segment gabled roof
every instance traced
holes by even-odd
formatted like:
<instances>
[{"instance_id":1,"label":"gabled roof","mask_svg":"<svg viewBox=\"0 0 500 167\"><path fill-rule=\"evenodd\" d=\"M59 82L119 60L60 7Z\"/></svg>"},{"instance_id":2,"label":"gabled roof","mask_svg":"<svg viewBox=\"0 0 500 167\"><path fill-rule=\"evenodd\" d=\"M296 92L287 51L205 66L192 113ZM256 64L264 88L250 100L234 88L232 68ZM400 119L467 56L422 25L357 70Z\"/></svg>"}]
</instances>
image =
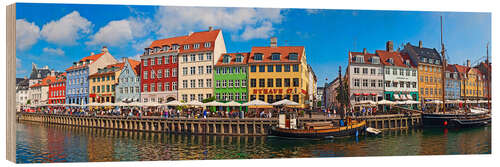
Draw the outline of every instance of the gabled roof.
<instances>
[{"instance_id":1,"label":"gabled roof","mask_svg":"<svg viewBox=\"0 0 500 167\"><path fill-rule=\"evenodd\" d=\"M103 68L108 68L119 67L117 68L116 69L112 71L100 72L99 71L91 75L88 76L91 77L98 76L102 75L115 73L117 71L121 70L124 66L124 62L119 62L121 63L117 63L108 65L105 67Z\"/></svg>"},{"instance_id":2,"label":"gabled roof","mask_svg":"<svg viewBox=\"0 0 500 167\"><path fill-rule=\"evenodd\" d=\"M216 63L216 66L225 66L238 65L242 65L247 64L248 60L250 56L250 53L246 52L248 53L225 53L221 54L220 58L219 59ZM229 63L223 63L223 60L225 55L227 55L231 57ZM242 62L236 62L236 59L237 55L242 55L243 57L243 58Z\"/></svg>"},{"instance_id":3,"label":"gabled roof","mask_svg":"<svg viewBox=\"0 0 500 167\"><path fill-rule=\"evenodd\" d=\"M300 63L305 50L304 46L278 46L274 47L268 46L266 47L252 47L252 48L248 62L249 64L252 63L267 63L271 62L290 63ZM280 60L278 61L274 61L270 58L272 58L271 54L274 53L280 53L281 55ZM256 53L260 53L264 55L263 56L262 61L256 61L255 62L254 57ZM289 54L292 53L297 53L298 55L298 59L296 60L289 60Z\"/></svg>"},{"instance_id":4,"label":"gabled roof","mask_svg":"<svg viewBox=\"0 0 500 167\"><path fill-rule=\"evenodd\" d=\"M197 32L194 32L188 35L184 36L180 36L163 39L153 41L151 45L147 48L161 47L160 48L166 45L170 46L174 44L180 45L179 46L179 52L183 53L192 52L206 51L213 50L214 48L215 43L214 43L217 38L217 37L221 31L222 30L219 29L215 30ZM211 44L209 48L204 47L204 42L210 42ZM191 45L189 49L185 51L183 45L187 45L187 44ZM192 45L193 44L199 44L200 46L199 48L195 49ZM166 52L172 52L172 50L170 50Z\"/></svg>"},{"instance_id":5,"label":"gabled roof","mask_svg":"<svg viewBox=\"0 0 500 167\"><path fill-rule=\"evenodd\" d=\"M375 54L366 52L367 53L359 52L350 52L348 53L352 56L350 56L350 63L358 63L356 62L355 61L355 57L359 55L363 56L364 60L364 63L362 64L371 64L370 58L374 57L378 57L381 58ZM382 63L381 61L380 63Z\"/></svg>"},{"instance_id":6,"label":"gabled roof","mask_svg":"<svg viewBox=\"0 0 500 167\"><path fill-rule=\"evenodd\" d=\"M55 81L56 81L56 76L47 76L38 83L31 86L31 88L36 87L43 86L47 86L51 83Z\"/></svg>"},{"instance_id":7,"label":"gabled roof","mask_svg":"<svg viewBox=\"0 0 500 167\"><path fill-rule=\"evenodd\" d=\"M376 56L377 54L380 58L381 63L387 66L392 66L407 67L414 67L414 68L416 67L412 65L411 60L410 60L408 55L406 54L395 51L376 50ZM410 64L408 65L405 64L406 59L410 61ZM389 59L392 59L394 64L389 63Z\"/></svg>"},{"instance_id":8,"label":"gabled roof","mask_svg":"<svg viewBox=\"0 0 500 167\"><path fill-rule=\"evenodd\" d=\"M56 83L65 82L66 80L66 72L65 72L61 74L56 77L56 81L55 81L51 83Z\"/></svg>"},{"instance_id":9,"label":"gabled roof","mask_svg":"<svg viewBox=\"0 0 500 167\"><path fill-rule=\"evenodd\" d=\"M136 75L139 75L140 73L140 63L142 62L138 61L128 58L129 59L127 59L133 70Z\"/></svg>"},{"instance_id":10,"label":"gabled roof","mask_svg":"<svg viewBox=\"0 0 500 167\"><path fill-rule=\"evenodd\" d=\"M434 48L427 48L423 47L421 48L418 46L414 46L409 43L408 42L405 46L403 51L409 54L411 55L409 56L417 56L418 58L422 57L434 59L439 60L441 60L441 57L437 50ZM421 59L417 60L420 61L420 60Z\"/></svg>"},{"instance_id":11,"label":"gabled roof","mask_svg":"<svg viewBox=\"0 0 500 167\"><path fill-rule=\"evenodd\" d=\"M83 62L88 61L86 60L93 61L89 64L82 65L80 66L76 65L72 65L72 66L66 69L66 71L74 69L77 69L85 67L93 63L103 55L106 53L98 53L100 54L96 54L85 57L78 61L79 62Z\"/></svg>"}]
</instances>

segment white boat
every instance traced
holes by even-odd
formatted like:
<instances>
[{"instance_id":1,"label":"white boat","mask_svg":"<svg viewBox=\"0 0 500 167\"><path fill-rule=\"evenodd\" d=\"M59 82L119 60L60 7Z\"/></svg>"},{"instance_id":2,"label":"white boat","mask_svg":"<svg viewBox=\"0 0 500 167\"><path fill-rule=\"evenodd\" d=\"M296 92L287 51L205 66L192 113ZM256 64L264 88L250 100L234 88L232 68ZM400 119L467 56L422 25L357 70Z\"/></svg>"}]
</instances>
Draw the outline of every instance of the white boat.
<instances>
[{"instance_id":1,"label":"white boat","mask_svg":"<svg viewBox=\"0 0 500 167\"><path fill-rule=\"evenodd\" d=\"M382 131L379 129L368 127L367 129L366 127L366 132L371 133L369 134L377 135L381 133Z\"/></svg>"}]
</instances>

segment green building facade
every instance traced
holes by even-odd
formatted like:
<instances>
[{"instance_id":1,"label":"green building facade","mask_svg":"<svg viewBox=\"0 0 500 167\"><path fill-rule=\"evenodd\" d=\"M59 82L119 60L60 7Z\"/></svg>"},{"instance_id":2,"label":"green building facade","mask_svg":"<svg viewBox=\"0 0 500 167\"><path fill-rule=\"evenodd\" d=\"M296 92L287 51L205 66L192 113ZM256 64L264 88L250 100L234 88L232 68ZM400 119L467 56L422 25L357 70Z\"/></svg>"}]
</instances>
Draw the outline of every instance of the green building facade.
<instances>
[{"instance_id":1,"label":"green building facade","mask_svg":"<svg viewBox=\"0 0 500 167\"><path fill-rule=\"evenodd\" d=\"M214 93L216 101L221 102L226 102L233 101L241 103L244 103L248 101L248 68L247 61L250 54L248 53L224 53L219 59L216 63L214 70Z\"/></svg>"}]
</instances>

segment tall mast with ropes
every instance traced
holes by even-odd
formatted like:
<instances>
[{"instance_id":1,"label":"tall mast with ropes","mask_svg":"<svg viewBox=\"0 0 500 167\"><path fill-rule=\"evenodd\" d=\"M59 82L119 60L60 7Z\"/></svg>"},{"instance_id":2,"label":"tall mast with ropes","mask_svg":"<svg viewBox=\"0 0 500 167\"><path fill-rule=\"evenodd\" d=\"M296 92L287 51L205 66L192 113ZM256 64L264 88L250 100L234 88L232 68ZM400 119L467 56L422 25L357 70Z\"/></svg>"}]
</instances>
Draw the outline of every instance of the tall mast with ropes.
<instances>
[{"instance_id":1,"label":"tall mast with ropes","mask_svg":"<svg viewBox=\"0 0 500 167\"><path fill-rule=\"evenodd\" d=\"M446 59L445 53L445 49L443 41L443 23L442 16L440 17L441 29L441 46L442 64L441 76L442 78L441 82L442 86L442 103L442 112L444 113L446 112L445 103L445 83L446 81L445 72L447 64Z\"/></svg>"}]
</instances>

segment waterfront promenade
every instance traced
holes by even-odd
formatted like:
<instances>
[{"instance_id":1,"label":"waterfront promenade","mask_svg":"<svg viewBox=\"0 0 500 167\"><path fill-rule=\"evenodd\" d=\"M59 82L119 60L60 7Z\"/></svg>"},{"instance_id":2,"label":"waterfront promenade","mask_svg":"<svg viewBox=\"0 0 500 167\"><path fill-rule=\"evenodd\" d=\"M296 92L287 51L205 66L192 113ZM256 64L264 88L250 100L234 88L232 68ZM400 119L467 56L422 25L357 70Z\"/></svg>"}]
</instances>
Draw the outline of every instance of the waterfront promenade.
<instances>
[{"instance_id":1,"label":"waterfront promenade","mask_svg":"<svg viewBox=\"0 0 500 167\"><path fill-rule=\"evenodd\" d=\"M82 116L36 113L17 113L17 121L31 121L44 123L96 128L124 130L131 131L140 131L166 133L202 134L217 135L235 135L256 136L267 135L270 127L277 125L278 121L277 117L267 118L219 118L215 117L201 118L188 118L184 117L174 118L167 118L155 116L130 117L116 116ZM421 118L420 114L391 114L389 115L357 116L353 119L362 119L367 121L367 126L382 129L404 129L421 126ZM328 117L320 115L313 115L311 118L307 117L302 117L298 118L298 125L308 122L333 121L338 121L341 117Z\"/></svg>"}]
</instances>

